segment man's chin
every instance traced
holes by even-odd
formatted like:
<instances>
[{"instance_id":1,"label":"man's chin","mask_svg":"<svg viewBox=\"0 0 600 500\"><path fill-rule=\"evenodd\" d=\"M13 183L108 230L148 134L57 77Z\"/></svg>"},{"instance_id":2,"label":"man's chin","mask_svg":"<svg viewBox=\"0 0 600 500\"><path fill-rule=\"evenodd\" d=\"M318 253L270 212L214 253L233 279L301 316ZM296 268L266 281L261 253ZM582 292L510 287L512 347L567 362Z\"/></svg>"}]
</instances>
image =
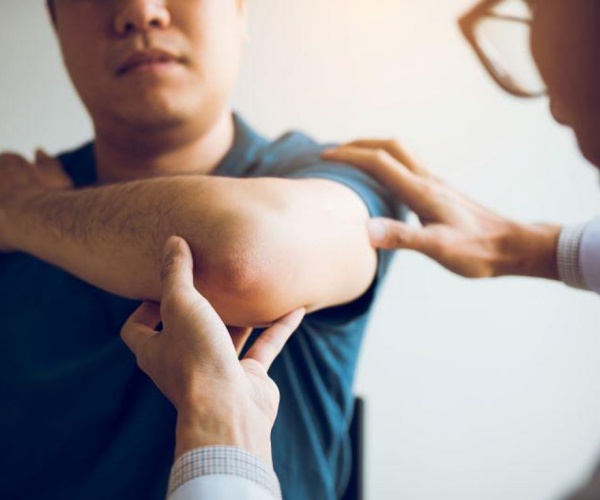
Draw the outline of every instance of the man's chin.
<instances>
[{"instance_id":1,"label":"man's chin","mask_svg":"<svg viewBox=\"0 0 600 500\"><path fill-rule=\"evenodd\" d=\"M155 130L168 129L185 123L189 118L188 113L183 110L175 109L171 107L165 107L157 106L155 102L146 106L134 107L124 110L120 110L115 115L116 121L122 125L129 127L133 130Z\"/></svg>"}]
</instances>

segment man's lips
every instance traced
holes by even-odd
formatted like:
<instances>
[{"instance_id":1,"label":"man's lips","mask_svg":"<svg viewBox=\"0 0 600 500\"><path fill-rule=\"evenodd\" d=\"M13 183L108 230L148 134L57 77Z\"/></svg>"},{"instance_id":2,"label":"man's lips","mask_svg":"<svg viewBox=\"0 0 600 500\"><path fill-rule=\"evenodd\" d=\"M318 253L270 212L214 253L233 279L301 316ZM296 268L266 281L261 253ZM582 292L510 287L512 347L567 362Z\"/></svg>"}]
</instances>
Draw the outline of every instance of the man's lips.
<instances>
[{"instance_id":1,"label":"man's lips","mask_svg":"<svg viewBox=\"0 0 600 500\"><path fill-rule=\"evenodd\" d=\"M182 58L165 51L158 49L147 49L149 50L138 51L129 56L118 68L116 72L117 76L122 76L140 68L151 67L157 65L180 64L184 62Z\"/></svg>"}]
</instances>

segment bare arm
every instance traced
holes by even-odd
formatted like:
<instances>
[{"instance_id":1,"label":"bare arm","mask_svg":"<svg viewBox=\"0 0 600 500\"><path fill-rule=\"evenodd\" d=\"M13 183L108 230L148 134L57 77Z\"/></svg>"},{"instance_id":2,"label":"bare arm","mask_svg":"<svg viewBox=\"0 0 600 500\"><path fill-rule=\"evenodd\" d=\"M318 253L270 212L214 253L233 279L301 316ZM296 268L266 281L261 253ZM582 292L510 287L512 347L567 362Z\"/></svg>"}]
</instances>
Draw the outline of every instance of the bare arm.
<instances>
[{"instance_id":1,"label":"bare arm","mask_svg":"<svg viewBox=\"0 0 600 500\"><path fill-rule=\"evenodd\" d=\"M169 235L177 234L189 242L194 256L196 286L215 307L226 323L234 325L256 325L268 323L299 306L312 310L348 302L360 296L373 280L377 260L364 229L369 214L357 195L345 187L326 180L234 179L199 176L184 176L147 180L79 190L13 189L7 194L10 176L0 169L3 197L0 193L0 248L23 251L56 265L105 290L132 299L160 300L160 254Z\"/></svg>"}]
</instances>

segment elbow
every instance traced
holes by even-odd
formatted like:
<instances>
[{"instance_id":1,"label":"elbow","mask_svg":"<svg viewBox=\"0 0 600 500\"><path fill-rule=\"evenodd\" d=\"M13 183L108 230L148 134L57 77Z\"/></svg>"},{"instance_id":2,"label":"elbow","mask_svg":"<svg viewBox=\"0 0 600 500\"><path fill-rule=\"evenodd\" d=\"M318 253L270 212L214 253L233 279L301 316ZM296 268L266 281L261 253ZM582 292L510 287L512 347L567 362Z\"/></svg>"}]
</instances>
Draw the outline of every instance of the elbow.
<instances>
[{"instance_id":1,"label":"elbow","mask_svg":"<svg viewBox=\"0 0 600 500\"><path fill-rule=\"evenodd\" d=\"M271 323L289 311L278 307L278 297L282 297L279 288L285 284L280 281L287 281L284 275L279 282L274 275L274 269L278 268L276 256L263 235L265 220L258 224L247 216L234 216L215 235L211 244L202 246L202 250L198 250L199 246L192 245L195 260L194 274L197 287L200 291L211 303L226 324L233 326L259 326Z\"/></svg>"},{"instance_id":2,"label":"elbow","mask_svg":"<svg viewBox=\"0 0 600 500\"><path fill-rule=\"evenodd\" d=\"M213 268L207 274L207 282L215 289L228 296L243 298L248 298L254 293L266 286L266 268L265 255L258 250L256 241L250 238L243 240L227 246L222 254L217 258Z\"/></svg>"}]
</instances>

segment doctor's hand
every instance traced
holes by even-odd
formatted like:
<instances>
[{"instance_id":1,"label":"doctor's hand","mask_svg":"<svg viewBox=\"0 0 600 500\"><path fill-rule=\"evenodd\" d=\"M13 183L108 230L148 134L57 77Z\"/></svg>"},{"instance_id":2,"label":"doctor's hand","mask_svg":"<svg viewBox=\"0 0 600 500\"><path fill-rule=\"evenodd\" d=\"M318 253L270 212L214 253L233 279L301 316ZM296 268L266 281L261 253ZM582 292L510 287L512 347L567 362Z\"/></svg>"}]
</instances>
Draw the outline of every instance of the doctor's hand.
<instances>
[{"instance_id":1,"label":"doctor's hand","mask_svg":"<svg viewBox=\"0 0 600 500\"><path fill-rule=\"evenodd\" d=\"M121 337L135 355L139 366L154 382L177 409L178 415L176 434L176 458L191 449L214 445L228 445L240 447L257 455L267 463L272 465L270 435L279 407L279 391L267 371L303 318L304 310L300 309L289 314L264 331L240 362L238 355L250 332L242 330L236 331L233 343L230 333L210 304L194 287L192 253L184 239L172 237L166 242L162 268L162 299L160 305L147 302L134 312L122 329ZM161 320L163 325L162 332L155 329Z\"/></svg>"},{"instance_id":2,"label":"doctor's hand","mask_svg":"<svg viewBox=\"0 0 600 500\"><path fill-rule=\"evenodd\" d=\"M375 218L369 221L369 233L373 246L386 249L410 249L423 253L456 274L472 278L493 277L505 275L519 275L558 279L556 250L561 227L556 226L532 224L521 224L507 219L491 211L457 191L412 159L396 141L376 140L359 140L323 153L324 159L351 164L369 174L389 189L419 217L422 227L413 227L399 221Z\"/></svg>"}]
</instances>

